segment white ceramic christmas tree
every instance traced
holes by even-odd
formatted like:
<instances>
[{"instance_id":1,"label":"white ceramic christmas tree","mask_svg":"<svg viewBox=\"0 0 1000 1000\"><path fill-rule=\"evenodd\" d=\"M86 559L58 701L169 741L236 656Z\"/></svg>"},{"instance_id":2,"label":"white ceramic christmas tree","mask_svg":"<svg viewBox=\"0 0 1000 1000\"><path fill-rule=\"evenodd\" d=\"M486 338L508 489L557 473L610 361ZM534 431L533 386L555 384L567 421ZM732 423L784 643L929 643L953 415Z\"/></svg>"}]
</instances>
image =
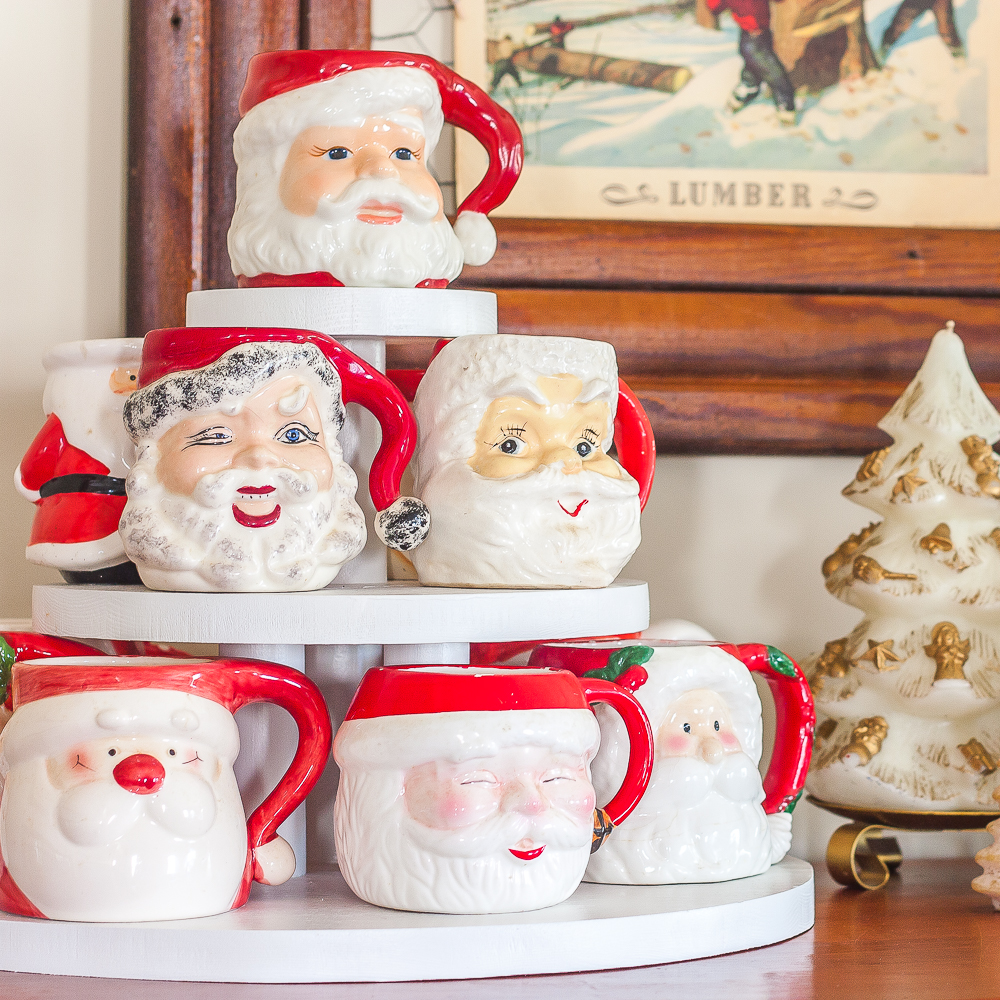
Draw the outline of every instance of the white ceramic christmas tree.
<instances>
[{"instance_id":1,"label":"white ceramic christmas tree","mask_svg":"<svg viewBox=\"0 0 1000 1000\"><path fill-rule=\"evenodd\" d=\"M1000 460L989 444L1000 437L1000 415L983 393L970 370L961 341L950 321L936 336L916 377L878 426L894 438L893 445L867 455L844 495L883 517L846 540L822 565L828 591L866 614L851 634L828 642L822 652L804 664L817 702L817 743L807 788L818 799L860 807L912 811L997 810L991 794L1000 782L1000 508Z\"/></svg>"}]
</instances>

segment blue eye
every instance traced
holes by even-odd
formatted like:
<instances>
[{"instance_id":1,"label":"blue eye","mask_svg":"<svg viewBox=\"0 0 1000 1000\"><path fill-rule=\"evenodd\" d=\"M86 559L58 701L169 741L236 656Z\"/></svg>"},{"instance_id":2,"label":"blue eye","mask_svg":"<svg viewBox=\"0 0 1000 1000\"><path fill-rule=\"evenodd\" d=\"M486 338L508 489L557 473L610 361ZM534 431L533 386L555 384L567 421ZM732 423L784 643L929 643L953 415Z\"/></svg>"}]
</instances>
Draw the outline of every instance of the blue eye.
<instances>
[{"instance_id":1,"label":"blue eye","mask_svg":"<svg viewBox=\"0 0 1000 1000\"><path fill-rule=\"evenodd\" d=\"M275 436L275 440L281 443L295 445L308 442L316 442L318 439L318 432L313 431L305 425L300 423L294 423L285 426L280 429Z\"/></svg>"},{"instance_id":2,"label":"blue eye","mask_svg":"<svg viewBox=\"0 0 1000 1000\"><path fill-rule=\"evenodd\" d=\"M352 155L350 150L345 147L334 147L328 150L327 150L325 155L331 160L342 160L347 158Z\"/></svg>"},{"instance_id":3,"label":"blue eye","mask_svg":"<svg viewBox=\"0 0 1000 1000\"><path fill-rule=\"evenodd\" d=\"M415 159L415 155L412 150L402 147L395 150L390 156L399 160L407 161Z\"/></svg>"}]
</instances>

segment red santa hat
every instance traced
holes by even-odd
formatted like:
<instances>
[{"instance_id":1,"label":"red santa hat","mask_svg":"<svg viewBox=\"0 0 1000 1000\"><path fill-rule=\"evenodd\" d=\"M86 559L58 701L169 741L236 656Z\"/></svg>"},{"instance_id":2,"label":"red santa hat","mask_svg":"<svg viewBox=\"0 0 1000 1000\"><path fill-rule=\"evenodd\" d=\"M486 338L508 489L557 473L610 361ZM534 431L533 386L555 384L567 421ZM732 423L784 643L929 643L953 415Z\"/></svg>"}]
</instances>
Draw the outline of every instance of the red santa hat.
<instances>
[{"instance_id":1,"label":"red santa hat","mask_svg":"<svg viewBox=\"0 0 1000 1000\"><path fill-rule=\"evenodd\" d=\"M494 756L506 747L530 745L548 747L557 752L592 757L599 744L599 727L576 678L566 671L538 670L474 666L422 666L371 669L366 673L336 735L334 757L341 767L364 769L401 769L440 759L457 762Z\"/></svg>"},{"instance_id":2,"label":"red santa hat","mask_svg":"<svg viewBox=\"0 0 1000 1000\"><path fill-rule=\"evenodd\" d=\"M386 377L330 337L317 332L293 329L184 327L151 331L145 338L137 389L127 400L123 412L125 427L135 442L159 438L171 426L193 413L235 408L267 382L285 372L305 373L317 397L328 436L335 439L344 421L344 403L357 402L371 411L382 428L382 441L369 472L369 490L377 512L375 531L387 546L405 551L419 545L430 527L429 511L420 499L400 496L400 481L416 444L416 423L402 394Z\"/></svg>"},{"instance_id":3,"label":"red santa hat","mask_svg":"<svg viewBox=\"0 0 1000 1000\"><path fill-rule=\"evenodd\" d=\"M237 135L272 102L295 93L295 101L286 108L273 106L283 116L291 116L299 130L307 125L324 124L323 119L297 122L307 88L320 101L319 109L330 107L337 90L351 91L353 82L364 83L359 96L366 99L368 113L386 103L388 96L370 77L369 71L393 70L392 103L397 111L411 104L422 107L421 95L429 82L439 96L440 111L425 108L425 118L429 116L428 145L433 148L440 126L440 117L472 134L487 149L490 165L481 181L459 206L455 232L463 246L468 264L485 264L496 249L496 235L485 214L505 201L515 184L523 164L522 136L514 118L482 90L433 58L415 53L344 50L300 50L261 53L250 59L246 82L238 104L242 121Z\"/></svg>"}]
</instances>

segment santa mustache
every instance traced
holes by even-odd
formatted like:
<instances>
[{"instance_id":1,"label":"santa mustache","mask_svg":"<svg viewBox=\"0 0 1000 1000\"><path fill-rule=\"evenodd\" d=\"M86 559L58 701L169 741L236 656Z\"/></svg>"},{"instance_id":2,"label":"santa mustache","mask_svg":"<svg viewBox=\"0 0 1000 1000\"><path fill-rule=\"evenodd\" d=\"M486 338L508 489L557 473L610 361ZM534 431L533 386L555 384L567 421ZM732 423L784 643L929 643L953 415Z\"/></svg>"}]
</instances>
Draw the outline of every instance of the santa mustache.
<instances>
[{"instance_id":1,"label":"santa mustache","mask_svg":"<svg viewBox=\"0 0 1000 1000\"><path fill-rule=\"evenodd\" d=\"M196 839L209 831L216 819L216 801L212 788L204 779L195 774L169 773L158 791L149 795L137 795L123 789L112 780L88 782L61 794L56 805L56 818L60 830L71 843L86 847L109 844L122 839L144 817L174 835L188 839Z\"/></svg>"},{"instance_id":2,"label":"santa mustache","mask_svg":"<svg viewBox=\"0 0 1000 1000\"><path fill-rule=\"evenodd\" d=\"M316 215L325 222L335 224L354 219L363 206L370 202L396 206L400 209L404 219L419 224L432 222L441 210L437 198L418 194L399 181L390 179L362 178L351 183L337 199L321 198L317 204Z\"/></svg>"},{"instance_id":3,"label":"santa mustache","mask_svg":"<svg viewBox=\"0 0 1000 1000\"><path fill-rule=\"evenodd\" d=\"M311 473L282 468L261 470L231 469L201 477L191 495L191 500L199 506L212 511L238 503L259 499L272 501L276 504L289 505L311 501L319 492L317 481ZM250 486L259 492L249 495L238 492Z\"/></svg>"},{"instance_id":4,"label":"santa mustache","mask_svg":"<svg viewBox=\"0 0 1000 1000\"><path fill-rule=\"evenodd\" d=\"M653 817L660 813L695 806L713 791L734 803L747 804L763 797L762 783L759 771L751 758L743 752L728 754L716 765L694 757L660 757L655 759L650 784L636 812Z\"/></svg>"},{"instance_id":5,"label":"santa mustache","mask_svg":"<svg viewBox=\"0 0 1000 1000\"><path fill-rule=\"evenodd\" d=\"M591 823L581 821L555 809L551 809L543 815L533 817L518 813L503 813L465 830L449 831L428 828L409 819L404 828L418 847L431 853L447 857L480 858L510 850L526 839L530 840L535 846L558 850L575 850L591 842L592 833Z\"/></svg>"},{"instance_id":6,"label":"santa mustache","mask_svg":"<svg viewBox=\"0 0 1000 1000\"><path fill-rule=\"evenodd\" d=\"M520 475L498 480L488 479L489 488L488 495L496 498L497 502L527 499L533 500L550 499L555 502L567 497L579 495L580 499L615 502L638 495L638 483L626 473L617 479L586 469L573 475L564 473L565 462L559 461ZM588 513L584 506L579 514Z\"/></svg>"}]
</instances>

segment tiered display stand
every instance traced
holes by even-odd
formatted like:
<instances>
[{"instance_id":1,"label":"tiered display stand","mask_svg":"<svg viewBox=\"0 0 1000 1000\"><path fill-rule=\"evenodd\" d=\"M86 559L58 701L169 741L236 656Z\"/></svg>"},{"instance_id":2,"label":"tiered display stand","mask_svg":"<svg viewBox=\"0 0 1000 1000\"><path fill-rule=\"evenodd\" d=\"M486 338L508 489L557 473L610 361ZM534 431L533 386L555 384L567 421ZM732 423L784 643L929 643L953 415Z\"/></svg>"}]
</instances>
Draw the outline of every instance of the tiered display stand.
<instances>
[{"instance_id":1,"label":"tiered display stand","mask_svg":"<svg viewBox=\"0 0 1000 1000\"><path fill-rule=\"evenodd\" d=\"M264 983L428 980L584 971L681 961L763 946L803 933L813 925L813 874L810 865L789 857L760 876L715 884L649 887L586 884L559 906L522 914L465 917L398 912L374 907L355 898L332 863L332 807L335 773L282 828L305 870L307 815L309 871L279 887L254 886L247 906L215 917L147 924L80 924L0 915L0 967L7 970L122 978ZM220 644L220 652L265 658L303 669L324 689L336 724L364 670L377 663L466 662L471 641L509 641L634 632L648 625L647 585L621 580L605 590L521 591L454 590L398 584L339 586L304 594L193 594L152 592L140 587L54 585L35 587L33 613L36 630L67 637ZM293 750L294 730L280 726L281 710L250 705L237 714L243 745L236 770L249 808L281 774Z\"/></svg>"}]
</instances>

